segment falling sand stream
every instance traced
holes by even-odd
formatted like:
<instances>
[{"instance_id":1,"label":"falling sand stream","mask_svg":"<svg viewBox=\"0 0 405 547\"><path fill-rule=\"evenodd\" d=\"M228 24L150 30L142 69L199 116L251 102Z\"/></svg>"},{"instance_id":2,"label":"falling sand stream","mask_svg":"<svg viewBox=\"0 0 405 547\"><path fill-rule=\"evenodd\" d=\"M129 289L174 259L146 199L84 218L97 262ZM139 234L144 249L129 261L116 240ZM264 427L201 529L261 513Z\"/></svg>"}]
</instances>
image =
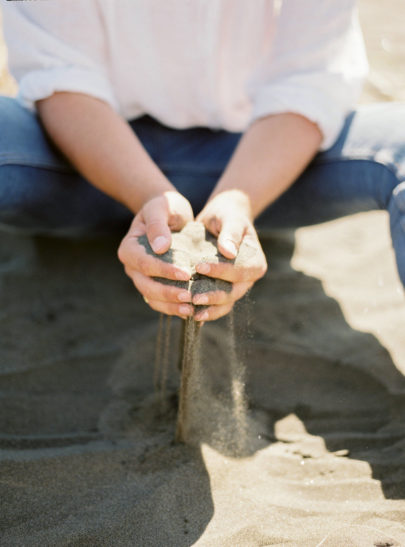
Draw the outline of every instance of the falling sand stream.
<instances>
[{"instance_id":1,"label":"falling sand stream","mask_svg":"<svg viewBox=\"0 0 405 547\"><path fill-rule=\"evenodd\" d=\"M226 346L227 366L227 376L225 384L218 391L207 376L202 347L204 338L201 325L192 318L184 319L180 345L180 363L181 375L176 433L176 440L190 444L198 444L204 441L212 443L234 453L240 453L244 451L247 440L247 409L245 393L245 372L243 364L237 355L235 340L233 311L227 316L227 327L223 342ZM192 294L221 290L228 292L232 289L231 283L196 273L195 266L201 262L210 262L227 261L218 251L215 238L207 233L203 225L196 222L186 224L182 231L173 234L171 248L163 255L159 255L160 259L191 269L192 275L190 282L172 281L156 277L160 282L172 284L190 290ZM168 365L172 348L170 317L161 316L156 343L155 376L155 386L162 405L165 405L165 389L168 373ZM251 257L253 250L247 245L242 244L237 257L233 262L237 265ZM144 245L148 253L154 254L145 236L138 240Z\"/></svg>"}]
</instances>

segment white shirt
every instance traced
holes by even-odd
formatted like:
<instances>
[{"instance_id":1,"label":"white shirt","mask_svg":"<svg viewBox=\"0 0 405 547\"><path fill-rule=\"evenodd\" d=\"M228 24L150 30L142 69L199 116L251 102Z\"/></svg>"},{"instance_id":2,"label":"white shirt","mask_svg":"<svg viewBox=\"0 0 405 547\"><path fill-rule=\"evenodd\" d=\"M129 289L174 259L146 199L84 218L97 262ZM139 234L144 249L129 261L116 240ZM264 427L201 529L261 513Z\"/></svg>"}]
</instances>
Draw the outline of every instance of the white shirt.
<instances>
[{"instance_id":1,"label":"white shirt","mask_svg":"<svg viewBox=\"0 0 405 547\"><path fill-rule=\"evenodd\" d=\"M338 136L345 117L357 101L367 64L353 0L283 0L278 14L275 8L276 0L45 0L13 2L3 0L4 31L9 51L10 70L19 83L19 99L27 108L34 108L34 101L50 96L56 91L81 92L104 100L129 121L146 113L172 128L203 126L243 132L253 120L271 114L286 112L298 113L318 124L324 136L322 149L330 147Z\"/></svg>"}]
</instances>

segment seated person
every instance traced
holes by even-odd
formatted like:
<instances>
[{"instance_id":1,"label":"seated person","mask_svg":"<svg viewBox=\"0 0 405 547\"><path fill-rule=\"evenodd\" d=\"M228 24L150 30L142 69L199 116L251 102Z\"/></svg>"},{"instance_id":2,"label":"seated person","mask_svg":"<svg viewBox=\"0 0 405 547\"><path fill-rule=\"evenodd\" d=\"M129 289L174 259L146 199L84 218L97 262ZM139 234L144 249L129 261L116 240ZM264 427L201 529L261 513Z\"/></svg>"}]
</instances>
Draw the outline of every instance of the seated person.
<instances>
[{"instance_id":1,"label":"seated person","mask_svg":"<svg viewBox=\"0 0 405 547\"><path fill-rule=\"evenodd\" d=\"M236 302L265 272L267 267L255 226L299 226L369 209L387 209L390 215L391 230L401 281L405 283L405 105L385 104L355 108L367 66L354 0L283 0L278 14L276 1L250 3L243 0L193 1L91 0L73 5L67 0L52 2L11 2L3 4L4 30L9 50L10 69L20 85L17 99L0 98L0 226L36 233L62 235L128 229L118 253L128 275L153 309L185 318L194 314L193 303L209 306L195 314L196 321L213 320L228 313ZM137 237L145 233L155 253L162 254L170 247L171 233L196 217L217 237L219 250L226 258L234 258L243 239L257 250L252 259L245 265L199 264L196 271L234 283L232 291L192 296L189 291L155 282L153 276L187 280L191 273L146 254Z\"/></svg>"}]
</instances>

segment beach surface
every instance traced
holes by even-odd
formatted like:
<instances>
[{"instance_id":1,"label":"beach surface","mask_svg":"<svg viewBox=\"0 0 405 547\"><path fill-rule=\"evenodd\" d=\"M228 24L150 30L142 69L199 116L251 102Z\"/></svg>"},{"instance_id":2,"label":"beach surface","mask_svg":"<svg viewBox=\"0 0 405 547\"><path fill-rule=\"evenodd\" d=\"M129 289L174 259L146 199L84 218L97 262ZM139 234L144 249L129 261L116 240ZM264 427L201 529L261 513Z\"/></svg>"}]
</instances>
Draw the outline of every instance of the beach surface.
<instances>
[{"instance_id":1,"label":"beach surface","mask_svg":"<svg viewBox=\"0 0 405 547\"><path fill-rule=\"evenodd\" d=\"M262 242L270 264L269 271L235 311L233 325L225 319L202 327L201 362L214 387L228 382L230 329L234 328L237 357L246 364L246 389L248 398L247 441L243 453L237 454L219 437L202 436L200 443L189 447L174 443L181 321L173 319L169 339L168 379L164 407L155 395L153 372L159 316L150 310L125 276L116 256L119 238L68 240L18 236L0 232L0 546L13 546L260 547L269 546L385 547L405 545L405 296L396 271L385 212L369 212L294 231L283 230L264 233ZM365 0L359 4L372 68L362 101L404 100L405 74L404 3L400 0ZM0 71L0 88L5 93L15 93L15 86L3 67ZM0 66L4 67L5 49L0 44Z\"/></svg>"}]
</instances>

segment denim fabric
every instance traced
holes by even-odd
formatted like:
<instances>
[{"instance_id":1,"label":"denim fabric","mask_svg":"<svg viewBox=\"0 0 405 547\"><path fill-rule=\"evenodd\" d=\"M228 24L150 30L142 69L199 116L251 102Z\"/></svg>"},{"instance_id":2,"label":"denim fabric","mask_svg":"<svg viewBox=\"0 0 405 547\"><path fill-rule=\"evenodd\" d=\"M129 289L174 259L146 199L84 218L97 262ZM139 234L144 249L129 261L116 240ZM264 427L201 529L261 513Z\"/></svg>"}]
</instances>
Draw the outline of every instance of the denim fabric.
<instances>
[{"instance_id":1,"label":"denim fabric","mask_svg":"<svg viewBox=\"0 0 405 547\"><path fill-rule=\"evenodd\" d=\"M257 221L258 227L296 227L320 222L361 211L384 208L390 213L391 232L401 280L405 285L405 104L386 103L363 106L349 116L339 137L333 147L317 156L290 189L265 211ZM131 219L131 214L125 207L106 196L88 183L73 169L47 138L36 116L23 108L13 99L0 96L0 226L36 234L75 235L125 230ZM201 209L238 143L240 134L201 128L175 130L164 126L146 116L129 123L153 159L181 193L189 199L196 213Z\"/></svg>"}]
</instances>

